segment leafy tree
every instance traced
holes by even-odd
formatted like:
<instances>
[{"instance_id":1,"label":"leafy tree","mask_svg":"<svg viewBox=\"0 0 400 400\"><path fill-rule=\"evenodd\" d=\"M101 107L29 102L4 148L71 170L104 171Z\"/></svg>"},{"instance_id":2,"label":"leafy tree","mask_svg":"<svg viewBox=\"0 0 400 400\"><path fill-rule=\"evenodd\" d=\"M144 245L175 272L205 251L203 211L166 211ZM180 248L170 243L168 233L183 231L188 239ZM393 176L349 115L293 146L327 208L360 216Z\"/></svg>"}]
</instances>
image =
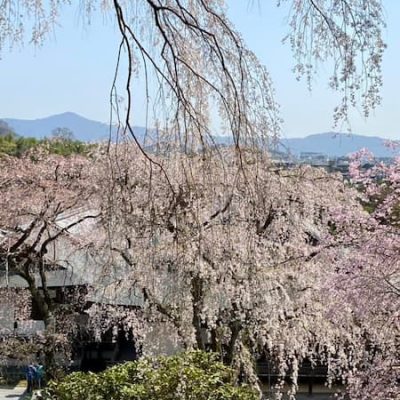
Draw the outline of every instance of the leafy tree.
<instances>
[{"instance_id":1,"label":"leafy tree","mask_svg":"<svg viewBox=\"0 0 400 400\"><path fill-rule=\"evenodd\" d=\"M6 133L8 134L1 135L0 138L0 153L11 154L15 154L16 152L17 146L16 139L16 135L12 133Z\"/></svg>"},{"instance_id":2,"label":"leafy tree","mask_svg":"<svg viewBox=\"0 0 400 400\"><path fill-rule=\"evenodd\" d=\"M40 142L34 138L29 138L22 137L13 132L8 126L4 124L3 129L0 124L0 154L4 154L16 156L20 156L26 151L35 146Z\"/></svg>"},{"instance_id":3,"label":"leafy tree","mask_svg":"<svg viewBox=\"0 0 400 400\"><path fill-rule=\"evenodd\" d=\"M139 361L122 364L108 369L100 374L73 373L59 382L52 382L42 397L47 400L80 400L84 398L102 400L174 400L178 399L187 400L193 399L200 400L255 400L259 398L258 393L246 385L236 386L234 371L219 362L217 357L213 354L196 351L182 353L178 355L169 357L145 358Z\"/></svg>"},{"instance_id":4,"label":"leafy tree","mask_svg":"<svg viewBox=\"0 0 400 400\"><path fill-rule=\"evenodd\" d=\"M9 155L14 155L18 157L22 156L25 153L29 150L39 145L40 145L41 141L35 138L31 137L24 137L18 136L20 137L17 137L15 142L16 146L15 152Z\"/></svg>"}]
</instances>

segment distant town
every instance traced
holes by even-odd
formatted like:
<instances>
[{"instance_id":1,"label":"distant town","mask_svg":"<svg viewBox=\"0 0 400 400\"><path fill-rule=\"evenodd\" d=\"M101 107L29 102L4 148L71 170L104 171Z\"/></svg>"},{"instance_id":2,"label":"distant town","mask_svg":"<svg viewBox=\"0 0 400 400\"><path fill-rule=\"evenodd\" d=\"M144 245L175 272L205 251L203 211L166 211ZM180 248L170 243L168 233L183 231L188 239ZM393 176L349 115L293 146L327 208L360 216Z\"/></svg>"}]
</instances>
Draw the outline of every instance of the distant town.
<instances>
[{"instance_id":1,"label":"distant town","mask_svg":"<svg viewBox=\"0 0 400 400\"><path fill-rule=\"evenodd\" d=\"M289 168L303 164L325 169L329 172L340 172L343 176L348 177L349 167L351 160L350 156L329 156L326 154L318 152L302 152L298 155L294 155L287 152L273 151L271 154L273 162L277 165ZM394 161L394 157L376 157L372 160L366 160L363 166L364 168L368 168L379 163L390 164Z\"/></svg>"}]
</instances>

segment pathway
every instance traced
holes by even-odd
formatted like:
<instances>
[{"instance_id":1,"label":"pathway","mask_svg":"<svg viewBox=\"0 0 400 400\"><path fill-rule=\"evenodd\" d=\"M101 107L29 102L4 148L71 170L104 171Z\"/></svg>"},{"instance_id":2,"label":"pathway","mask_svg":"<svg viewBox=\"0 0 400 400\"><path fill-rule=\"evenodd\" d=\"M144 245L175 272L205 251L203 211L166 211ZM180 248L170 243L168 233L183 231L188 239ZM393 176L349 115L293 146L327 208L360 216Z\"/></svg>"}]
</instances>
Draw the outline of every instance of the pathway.
<instances>
[{"instance_id":1,"label":"pathway","mask_svg":"<svg viewBox=\"0 0 400 400\"><path fill-rule=\"evenodd\" d=\"M11 387L0 387L0 400L18 400L23 399L23 395L25 391L25 387L23 386L17 386L13 388Z\"/></svg>"}]
</instances>

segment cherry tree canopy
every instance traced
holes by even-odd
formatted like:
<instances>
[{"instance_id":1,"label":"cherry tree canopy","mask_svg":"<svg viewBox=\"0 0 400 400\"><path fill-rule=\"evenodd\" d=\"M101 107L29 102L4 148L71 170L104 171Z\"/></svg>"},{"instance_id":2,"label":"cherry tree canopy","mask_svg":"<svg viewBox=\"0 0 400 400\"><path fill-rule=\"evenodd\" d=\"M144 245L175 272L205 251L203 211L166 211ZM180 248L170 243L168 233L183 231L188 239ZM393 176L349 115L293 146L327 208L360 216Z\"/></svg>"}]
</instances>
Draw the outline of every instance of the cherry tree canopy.
<instances>
[{"instance_id":1,"label":"cherry tree canopy","mask_svg":"<svg viewBox=\"0 0 400 400\"><path fill-rule=\"evenodd\" d=\"M223 150L224 163L220 164L220 156L205 159L202 155L157 157L157 162L164 168L149 170L147 158L131 147L119 145L111 151L109 163L104 165L110 179L105 180L103 217L107 224L107 243L112 252L105 274L116 276L115 268L125 263L129 268L115 284L116 291L131 287L139 288L144 297L144 307L138 315L135 310L107 310L94 307L91 312L98 327L102 329L121 323L133 329L137 340L161 340L163 335L153 336L152 331L156 325L166 326L180 347L210 349L219 353L224 362L234 365L255 383L254 357L265 355L276 361L282 375L291 374L294 381L294 394L299 363L306 359L327 361L334 377L346 368L359 342L352 323L339 325L327 316L328 297L321 289L333 265L320 262L320 253L326 250L321 240L330 232L331 210L352 210L358 206L340 177L309 167L283 170L271 165L262 152L252 151L243 152L241 161L237 160L233 149ZM235 173L238 161L242 167ZM167 182L164 172L172 178Z\"/></svg>"},{"instance_id":2,"label":"cherry tree canopy","mask_svg":"<svg viewBox=\"0 0 400 400\"><path fill-rule=\"evenodd\" d=\"M57 311L46 289L46 275L53 267L51 246L62 238L67 238L78 248L88 245L102 254L99 277L109 276L106 292L121 293L133 291L143 300L140 309L133 302L110 306L110 301L98 301L89 311L91 327L99 334L123 326L148 350L150 341L156 351L160 351L160 330L168 330L178 347L216 351L226 364L232 365L253 384L257 381L253 368L255 358L265 356L274 361L282 378L288 374L294 381L290 393L295 394L298 369L302 361L323 362L329 367L328 380L345 379L354 398L368 399L371 392L383 399L395 399L398 359L398 269L396 256L397 202L397 163L389 167L382 166L358 177L367 189L365 201L375 206L372 214L365 212L357 199L362 193L349 188L339 176L306 166L293 169L282 169L271 164L262 151L243 150L241 160L237 159L234 149L221 149L219 156L199 154L184 156L179 152L152 156L162 168L149 168L150 161L134 146L121 144L90 158L30 155L22 159L2 157L2 236L1 246L3 266L27 280L33 300L41 303L43 316L57 343L62 343L58 328L65 329L68 315L57 320ZM99 215L102 219L90 231L76 227ZM60 224L59 220L68 213L75 215L67 224ZM93 291L104 290L104 279L92 285ZM41 280L40 291L33 276L38 272ZM385 177L384 184L376 185L376 176ZM368 373L371 368L380 373Z\"/></svg>"},{"instance_id":3,"label":"cherry tree canopy","mask_svg":"<svg viewBox=\"0 0 400 400\"><path fill-rule=\"evenodd\" d=\"M71 298L71 310L60 309L51 293L51 284L50 279L58 270L65 270L77 251L93 241L75 230L82 227L88 221L98 217L94 194L96 186L91 176L91 164L87 158L75 156L63 157L48 154L45 149L32 152L21 158L0 156L0 275L2 286L0 296L2 307L9 304L15 308L14 315L20 325L31 318L31 302L37 312L36 319L43 321L45 326L45 348L51 356L52 347L65 343L65 338L75 329L73 318L75 311L73 302L77 299ZM57 286L67 285L70 274L64 273ZM22 293L16 299L15 288L25 288L31 296L27 296Z\"/></svg>"},{"instance_id":4,"label":"cherry tree canopy","mask_svg":"<svg viewBox=\"0 0 400 400\"><path fill-rule=\"evenodd\" d=\"M400 161L397 157L391 165L377 163L373 168L367 169L362 168L366 161L374 161L372 154L363 151L355 156L351 168L353 183L360 188L359 198L365 209L354 210L350 213L337 212L334 222L334 233L330 239L333 247L328 252L326 262L335 265L335 269L327 281L328 290L333 294L332 301L331 314L339 325L349 320L359 332L359 362L353 366L349 376L349 389L351 398L363 400L370 399L397 399L399 395L400 363L399 337L400 333L400 277L399 240L399 205Z\"/></svg>"}]
</instances>

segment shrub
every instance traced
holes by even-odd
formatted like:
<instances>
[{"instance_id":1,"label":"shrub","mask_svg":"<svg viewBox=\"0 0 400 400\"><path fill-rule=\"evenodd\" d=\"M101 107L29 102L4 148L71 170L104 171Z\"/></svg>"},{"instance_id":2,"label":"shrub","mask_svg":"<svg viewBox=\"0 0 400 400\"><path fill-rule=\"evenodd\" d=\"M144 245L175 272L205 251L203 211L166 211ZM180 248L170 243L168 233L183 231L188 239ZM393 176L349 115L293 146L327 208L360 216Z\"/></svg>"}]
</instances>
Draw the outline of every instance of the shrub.
<instances>
[{"instance_id":1,"label":"shrub","mask_svg":"<svg viewBox=\"0 0 400 400\"><path fill-rule=\"evenodd\" d=\"M45 400L173 400L177 399L186 400L258 400L258 394L249 385L236 385L234 371L217 361L216 355L197 351L182 353L171 357L144 358L138 361L117 365L98 374L90 373L74 373L57 382L51 382L43 395Z\"/></svg>"}]
</instances>

